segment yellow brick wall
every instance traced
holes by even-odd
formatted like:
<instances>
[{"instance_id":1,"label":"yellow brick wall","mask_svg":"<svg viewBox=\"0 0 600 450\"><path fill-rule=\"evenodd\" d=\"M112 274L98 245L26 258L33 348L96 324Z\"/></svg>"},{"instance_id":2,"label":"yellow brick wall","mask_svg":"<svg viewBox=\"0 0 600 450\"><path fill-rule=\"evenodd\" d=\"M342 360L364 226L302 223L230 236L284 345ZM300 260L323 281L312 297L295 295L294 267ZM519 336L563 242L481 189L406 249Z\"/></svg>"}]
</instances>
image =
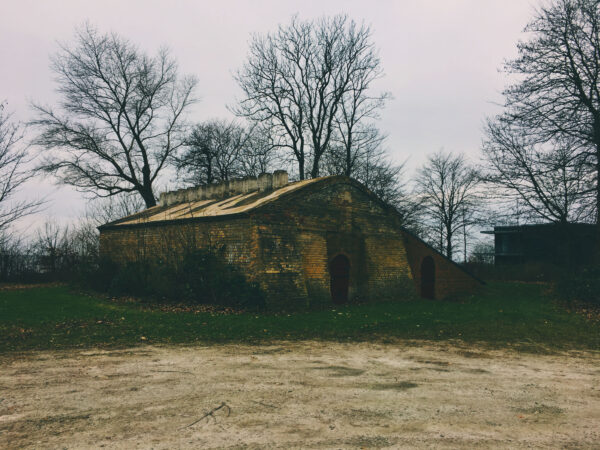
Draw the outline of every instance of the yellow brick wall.
<instances>
[{"instance_id":1,"label":"yellow brick wall","mask_svg":"<svg viewBox=\"0 0 600 450\"><path fill-rule=\"evenodd\" d=\"M412 277L402 235L393 217L382 211L378 203L352 185L334 184L307 193L301 198L291 196L267 207L255 220L262 223L261 229L273 231L285 240L293 243L294 252L282 250L282 254L275 256L272 252L266 255L265 266L270 265L271 258L293 260L293 270L297 277L305 283L307 293L329 297L330 274L329 263L338 254L344 254L350 260L350 297L365 298L377 298L384 295L409 296L415 293L413 283L406 283Z\"/></svg>"},{"instance_id":2,"label":"yellow brick wall","mask_svg":"<svg viewBox=\"0 0 600 450\"><path fill-rule=\"evenodd\" d=\"M478 285L477 281L418 240L402 231L397 214L384 207L361 189L349 182L334 181L324 182L281 198L248 215L223 220L207 221L176 222L127 228L117 226L101 230L101 254L119 262L130 261L142 257L158 258L178 256L187 248L224 248L224 257L244 272L249 280L258 282L272 302L298 302L311 297L330 302L330 284L329 263L336 255L342 253L350 259L350 297L376 299L386 296L401 298L413 296L420 291L420 264L425 255L432 255L436 263L436 298L442 298L455 293L471 290Z\"/></svg>"},{"instance_id":3,"label":"yellow brick wall","mask_svg":"<svg viewBox=\"0 0 600 450\"><path fill-rule=\"evenodd\" d=\"M419 239L413 236L408 233L404 233L404 239L410 264L412 271L415 288L419 294L421 290L421 265L424 258L428 256L432 257L434 261L435 273L435 299L442 299L469 292L474 291L483 284L446 258L441 255Z\"/></svg>"},{"instance_id":4,"label":"yellow brick wall","mask_svg":"<svg viewBox=\"0 0 600 450\"><path fill-rule=\"evenodd\" d=\"M243 269L249 279L253 278L258 252L258 246L255 227L248 218L222 222L215 221L207 222L178 223L174 222L162 225L150 225L133 227L119 226L101 230L100 237L100 251L101 257L110 259L120 264L147 259L160 260L177 259L187 250L196 249L210 249L221 250L225 259Z\"/></svg>"}]
</instances>

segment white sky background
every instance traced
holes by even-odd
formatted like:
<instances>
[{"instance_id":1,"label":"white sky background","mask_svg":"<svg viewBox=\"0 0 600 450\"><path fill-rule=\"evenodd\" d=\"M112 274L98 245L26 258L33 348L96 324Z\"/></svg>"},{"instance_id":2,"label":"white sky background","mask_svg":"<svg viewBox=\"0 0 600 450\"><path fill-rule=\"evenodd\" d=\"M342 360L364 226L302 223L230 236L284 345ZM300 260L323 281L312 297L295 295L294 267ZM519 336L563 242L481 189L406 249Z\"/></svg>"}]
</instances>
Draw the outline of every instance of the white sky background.
<instances>
[{"instance_id":1,"label":"white sky background","mask_svg":"<svg viewBox=\"0 0 600 450\"><path fill-rule=\"evenodd\" d=\"M448 151L466 153L474 162L479 158L483 119L498 110L494 103L502 100L500 92L507 82L505 75L498 72L504 59L516 56L516 42L523 37L522 30L533 14L536 0L489 0L307 1L262 0L258 1L176 1L122 0L52 1L2 0L0 7L0 100L6 99L16 118L26 121L32 117L29 103L33 101L50 104L56 101L55 87L48 57L57 51L57 42L68 42L73 36L74 28L88 20L102 32L113 31L129 39L151 54L164 45L169 46L182 74L193 74L199 78L197 94L201 101L191 110L190 119L200 121L212 118L232 118L225 106L233 104L240 92L231 74L244 63L251 32L270 32L297 12L301 20L342 13L372 26L374 42L379 49L385 76L374 88L379 91L390 91L393 97L382 114L380 128L389 135L387 146L395 162L408 161L408 176L423 162L425 155L443 148ZM46 211L17 225L20 230L31 230L48 217L55 217L61 222L73 220L82 214L87 202L82 195L69 188L56 186L50 179L33 179L18 194L18 199L48 196Z\"/></svg>"}]
</instances>

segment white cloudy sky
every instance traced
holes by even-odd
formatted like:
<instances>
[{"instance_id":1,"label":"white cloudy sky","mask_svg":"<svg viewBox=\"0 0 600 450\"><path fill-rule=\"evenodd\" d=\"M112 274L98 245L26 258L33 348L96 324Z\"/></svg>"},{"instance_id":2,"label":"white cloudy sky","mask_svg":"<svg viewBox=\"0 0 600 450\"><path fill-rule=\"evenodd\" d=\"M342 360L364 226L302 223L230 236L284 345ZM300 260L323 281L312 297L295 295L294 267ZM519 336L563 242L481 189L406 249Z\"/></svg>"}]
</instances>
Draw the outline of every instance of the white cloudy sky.
<instances>
[{"instance_id":1,"label":"white cloudy sky","mask_svg":"<svg viewBox=\"0 0 600 450\"><path fill-rule=\"evenodd\" d=\"M383 113L380 127L389 134L388 147L394 159L407 162L410 169L419 165L427 153L443 148L449 151L464 152L476 161L479 151L483 118L498 109L493 103L501 101L500 91L507 81L504 74L498 72L503 60L517 54L515 45L538 2L534 0L398 0L394 1L304 0L191 1L117 0L3 0L0 9L0 100L5 99L18 118L26 122L31 116L29 104L32 100L51 104L56 99L52 74L49 69L49 56L57 50L57 42L69 42L75 27L88 20L102 31L114 31L128 38L150 53L167 44L179 64L182 73L196 75L199 81L197 94L201 99L190 116L194 120L231 116L225 106L233 103L239 92L231 74L244 62L250 33L274 30L278 24L287 22L295 12L302 18L311 18L343 12L372 26L373 39L380 51L385 75L376 89L389 91L394 95ZM20 197L47 196L49 201L45 212L20 224L20 228L30 228L49 215L65 220L78 217L85 205L84 197L68 188L60 188L48 180L33 180L19 193Z\"/></svg>"}]
</instances>

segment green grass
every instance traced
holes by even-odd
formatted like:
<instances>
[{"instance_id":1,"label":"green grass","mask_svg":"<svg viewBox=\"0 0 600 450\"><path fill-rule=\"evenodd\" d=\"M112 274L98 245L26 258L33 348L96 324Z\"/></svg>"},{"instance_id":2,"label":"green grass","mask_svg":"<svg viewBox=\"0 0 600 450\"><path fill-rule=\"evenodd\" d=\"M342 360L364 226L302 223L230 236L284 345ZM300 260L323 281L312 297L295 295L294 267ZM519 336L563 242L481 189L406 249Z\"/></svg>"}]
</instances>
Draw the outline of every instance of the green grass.
<instances>
[{"instance_id":1,"label":"green grass","mask_svg":"<svg viewBox=\"0 0 600 450\"><path fill-rule=\"evenodd\" d=\"M177 343L252 342L309 339L352 341L403 339L440 341L452 339L472 343L476 342L500 347L511 346L528 351L546 351L556 349L600 349L600 325L577 314L568 312L544 295L544 286L531 284L498 283L488 285L478 294L458 302L419 300L350 305L317 311L298 312L287 314L247 313L232 315L186 312L170 312L144 307L136 303L121 303L72 291L66 286L7 291L0 291L0 352L97 346L125 346L146 343Z\"/></svg>"}]
</instances>

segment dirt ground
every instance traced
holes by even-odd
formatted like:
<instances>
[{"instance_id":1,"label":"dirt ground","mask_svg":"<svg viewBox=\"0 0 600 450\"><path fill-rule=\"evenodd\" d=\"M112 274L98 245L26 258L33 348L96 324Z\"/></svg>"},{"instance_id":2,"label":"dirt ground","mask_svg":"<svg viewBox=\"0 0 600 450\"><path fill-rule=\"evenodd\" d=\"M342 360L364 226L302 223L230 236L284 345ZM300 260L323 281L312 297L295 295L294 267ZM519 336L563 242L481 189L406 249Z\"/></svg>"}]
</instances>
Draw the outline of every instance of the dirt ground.
<instances>
[{"instance_id":1,"label":"dirt ground","mask_svg":"<svg viewBox=\"0 0 600 450\"><path fill-rule=\"evenodd\" d=\"M442 344L352 344L307 342L254 346L164 347L148 346L116 351L97 350L31 353L0 357L0 448L258 448L396 448L401 447L492 448L549 447L598 448L600 444L600 353L574 352L555 355L535 355Z\"/></svg>"}]
</instances>

